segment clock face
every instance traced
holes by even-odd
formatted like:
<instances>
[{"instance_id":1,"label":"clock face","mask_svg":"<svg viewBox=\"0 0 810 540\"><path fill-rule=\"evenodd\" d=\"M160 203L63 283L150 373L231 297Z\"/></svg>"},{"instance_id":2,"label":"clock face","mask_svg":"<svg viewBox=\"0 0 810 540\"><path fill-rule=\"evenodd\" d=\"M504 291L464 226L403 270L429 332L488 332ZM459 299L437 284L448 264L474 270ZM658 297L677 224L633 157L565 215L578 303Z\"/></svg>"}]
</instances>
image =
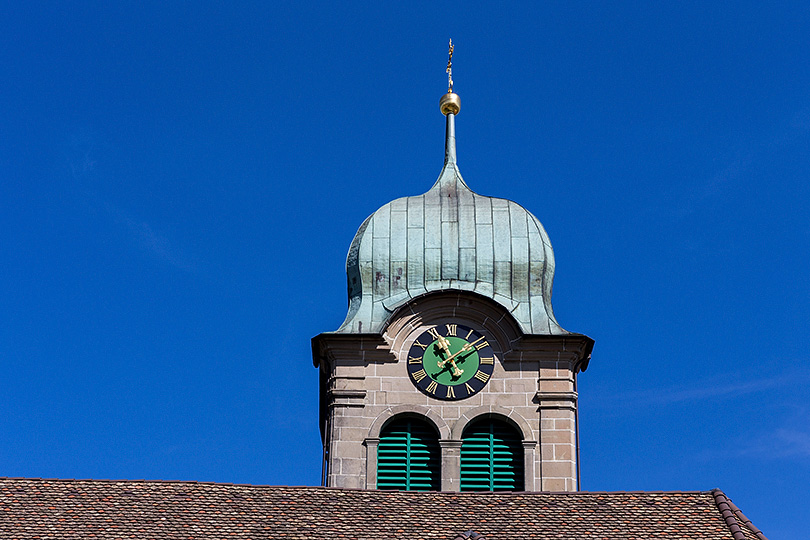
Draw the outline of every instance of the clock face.
<instances>
[{"instance_id":1,"label":"clock face","mask_svg":"<svg viewBox=\"0 0 810 540\"><path fill-rule=\"evenodd\" d=\"M446 400L457 400L467 398L482 390L494 372L494 353L485 336L473 329L459 324L441 324L427 330L416 339L408 351L407 367L410 378L417 388L431 397Z\"/></svg>"}]
</instances>

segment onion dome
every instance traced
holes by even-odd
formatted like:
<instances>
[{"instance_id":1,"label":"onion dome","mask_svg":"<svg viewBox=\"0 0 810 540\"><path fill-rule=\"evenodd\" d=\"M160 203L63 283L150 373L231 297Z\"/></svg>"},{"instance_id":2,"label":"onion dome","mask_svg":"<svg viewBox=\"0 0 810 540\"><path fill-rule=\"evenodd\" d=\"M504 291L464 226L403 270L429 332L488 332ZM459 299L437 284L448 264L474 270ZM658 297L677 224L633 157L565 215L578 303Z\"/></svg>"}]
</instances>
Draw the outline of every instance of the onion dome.
<instances>
[{"instance_id":1,"label":"onion dome","mask_svg":"<svg viewBox=\"0 0 810 540\"><path fill-rule=\"evenodd\" d=\"M347 316L337 333L379 333L383 331L390 316L397 308L424 294L440 291L469 291L492 299L512 314L525 334L567 334L555 320L551 304L554 258L549 238L539 220L517 203L504 199L479 195L471 190L463 180L456 162L455 117L460 108L460 97L450 91L441 98L440 107L446 118L446 135L444 167L432 188L422 195L400 198L386 204L364 221L355 236L348 254L346 266L348 282L349 308Z\"/></svg>"}]
</instances>

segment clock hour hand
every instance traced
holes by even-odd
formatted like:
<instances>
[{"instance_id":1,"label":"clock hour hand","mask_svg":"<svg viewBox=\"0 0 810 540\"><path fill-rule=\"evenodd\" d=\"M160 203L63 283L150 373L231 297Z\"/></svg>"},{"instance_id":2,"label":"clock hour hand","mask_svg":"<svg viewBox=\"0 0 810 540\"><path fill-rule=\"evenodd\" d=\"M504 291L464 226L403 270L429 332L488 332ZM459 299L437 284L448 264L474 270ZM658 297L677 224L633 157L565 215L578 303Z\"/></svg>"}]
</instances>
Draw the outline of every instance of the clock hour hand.
<instances>
[{"instance_id":1,"label":"clock hour hand","mask_svg":"<svg viewBox=\"0 0 810 540\"><path fill-rule=\"evenodd\" d=\"M437 347L444 353L446 357L449 357L451 353L449 348L450 344L448 340L442 336L437 337ZM447 360L442 360L440 359L437 363L438 367L442 367L446 364Z\"/></svg>"},{"instance_id":2,"label":"clock hour hand","mask_svg":"<svg viewBox=\"0 0 810 540\"><path fill-rule=\"evenodd\" d=\"M442 350L448 357L450 355L449 346L449 342L445 337L441 336L439 336L437 340L437 345L441 351Z\"/></svg>"}]
</instances>

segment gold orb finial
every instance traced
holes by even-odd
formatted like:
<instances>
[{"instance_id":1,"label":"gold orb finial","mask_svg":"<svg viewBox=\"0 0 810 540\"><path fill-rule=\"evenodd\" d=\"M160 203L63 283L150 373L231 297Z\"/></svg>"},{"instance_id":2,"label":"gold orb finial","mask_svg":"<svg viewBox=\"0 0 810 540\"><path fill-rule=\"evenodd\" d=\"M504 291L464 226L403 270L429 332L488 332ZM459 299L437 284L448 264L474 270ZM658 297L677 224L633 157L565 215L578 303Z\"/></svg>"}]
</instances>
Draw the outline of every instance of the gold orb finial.
<instances>
[{"instance_id":1,"label":"gold orb finial","mask_svg":"<svg viewBox=\"0 0 810 540\"><path fill-rule=\"evenodd\" d=\"M460 98L458 94L454 93L446 93L441 97L440 102L440 109L443 115L447 115L451 113L455 115L459 113L460 107Z\"/></svg>"},{"instance_id":2,"label":"gold orb finial","mask_svg":"<svg viewBox=\"0 0 810 540\"><path fill-rule=\"evenodd\" d=\"M454 46L450 38L449 45L449 57L446 72L448 75L448 92L442 96L440 100L440 110L444 115L453 114L458 114L460 107L460 97L453 92L452 65L452 57L454 50Z\"/></svg>"}]
</instances>

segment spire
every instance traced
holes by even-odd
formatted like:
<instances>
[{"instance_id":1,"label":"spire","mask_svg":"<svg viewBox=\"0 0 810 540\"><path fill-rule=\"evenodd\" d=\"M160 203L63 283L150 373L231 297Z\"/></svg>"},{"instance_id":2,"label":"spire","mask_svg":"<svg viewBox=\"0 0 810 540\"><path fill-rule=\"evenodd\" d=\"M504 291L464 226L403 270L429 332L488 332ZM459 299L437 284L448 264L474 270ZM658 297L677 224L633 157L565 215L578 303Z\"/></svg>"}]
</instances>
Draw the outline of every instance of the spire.
<instances>
[{"instance_id":1,"label":"spire","mask_svg":"<svg viewBox=\"0 0 810 540\"><path fill-rule=\"evenodd\" d=\"M448 75L448 91L440 98L440 110L446 117L445 164L456 164L455 126L454 118L460 109L460 98L457 94L453 92L452 65L452 58L454 47L451 39L449 43L449 57L446 72Z\"/></svg>"},{"instance_id":2,"label":"spire","mask_svg":"<svg viewBox=\"0 0 810 540\"><path fill-rule=\"evenodd\" d=\"M456 164L456 150L454 113L448 113L446 120L446 130L445 153L445 164Z\"/></svg>"}]
</instances>

